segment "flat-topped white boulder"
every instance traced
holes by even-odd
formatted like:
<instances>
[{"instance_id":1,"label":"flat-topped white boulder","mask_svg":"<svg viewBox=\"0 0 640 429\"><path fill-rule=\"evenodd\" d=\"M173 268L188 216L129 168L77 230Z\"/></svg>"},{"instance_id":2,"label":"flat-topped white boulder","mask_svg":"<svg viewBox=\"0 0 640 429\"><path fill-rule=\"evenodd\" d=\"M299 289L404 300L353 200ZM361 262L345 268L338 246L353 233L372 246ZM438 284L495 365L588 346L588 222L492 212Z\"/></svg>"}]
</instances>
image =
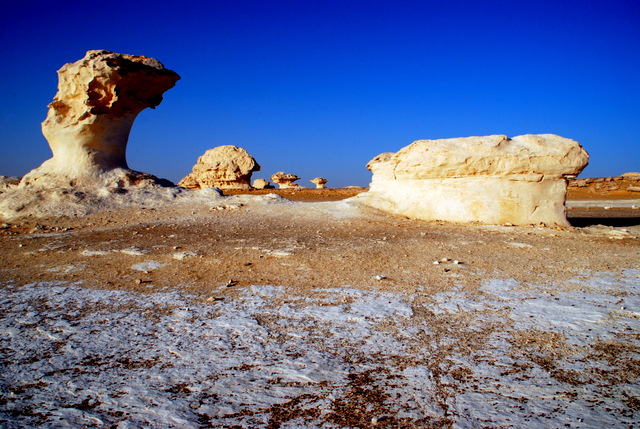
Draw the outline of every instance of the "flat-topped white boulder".
<instances>
[{"instance_id":1,"label":"flat-topped white boulder","mask_svg":"<svg viewBox=\"0 0 640 429\"><path fill-rule=\"evenodd\" d=\"M185 188L192 189L203 189L213 187L217 187L221 189L251 189L251 176L254 171L260 171L261 167L256 161L245 149L230 145L224 145L206 151L203 155L199 157L190 174L183 178L178 185Z\"/></svg>"},{"instance_id":2,"label":"flat-topped white boulder","mask_svg":"<svg viewBox=\"0 0 640 429\"><path fill-rule=\"evenodd\" d=\"M415 219L496 224L510 223L515 225L544 224L567 225L565 206L567 179L580 173L588 163L588 154L576 141L551 134L517 136L511 139L502 135L417 141L395 153L383 153L369 162L367 167L373 174L370 190L355 197L366 204Z\"/></svg>"},{"instance_id":3,"label":"flat-topped white boulder","mask_svg":"<svg viewBox=\"0 0 640 429\"><path fill-rule=\"evenodd\" d=\"M151 175L129 170L126 158L126 149L130 130L137 115L147 107L156 108L161 102L163 93L174 86L179 77L175 72L167 69L157 60L145 56L119 54L103 50L93 50L87 52L84 58L74 63L65 64L58 72L59 79L58 92L49 107L48 115L42 125L42 131L52 150L53 157L23 177L20 187L54 188L59 187L90 187L113 186L122 187L138 185L169 184Z\"/></svg>"}]
</instances>

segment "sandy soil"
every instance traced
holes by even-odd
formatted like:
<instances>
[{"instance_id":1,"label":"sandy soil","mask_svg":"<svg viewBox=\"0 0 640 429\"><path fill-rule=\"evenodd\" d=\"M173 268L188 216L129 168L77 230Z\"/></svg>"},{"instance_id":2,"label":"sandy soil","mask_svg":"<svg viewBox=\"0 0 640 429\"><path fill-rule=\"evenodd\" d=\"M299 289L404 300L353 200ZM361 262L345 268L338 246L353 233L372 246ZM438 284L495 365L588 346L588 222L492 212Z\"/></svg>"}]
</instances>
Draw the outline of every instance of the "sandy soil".
<instances>
[{"instance_id":1,"label":"sandy soil","mask_svg":"<svg viewBox=\"0 0 640 429\"><path fill-rule=\"evenodd\" d=\"M348 188L332 188L318 189L308 188L294 189L230 190L224 191L224 195L265 195L271 193L277 194L294 201L304 201L308 202L313 201L337 201L354 196L362 192L366 192L369 188L355 187ZM583 187L578 187L572 186L568 188L567 199L571 201L630 200L640 200L640 192L633 192L622 189L609 190L607 189L597 189L593 186ZM628 183L628 186L636 184L634 183Z\"/></svg>"},{"instance_id":2,"label":"sandy soil","mask_svg":"<svg viewBox=\"0 0 640 429\"><path fill-rule=\"evenodd\" d=\"M451 285L449 272L458 270L457 266L435 267L432 261L447 258L466 262L464 280L471 288L490 273L501 272L503 276L526 282L540 282L540 277L565 278L584 269L598 271L632 266L638 262L638 228L631 226L628 233L609 227L572 228L528 228L456 225L442 222L424 222L393 216L365 207L344 211L331 203L304 203L279 200L272 204L252 204L251 197L237 196L223 200L215 207L178 205L160 209L132 209L94 214L82 219L66 218L27 220L13 224L4 224L0 237L1 278L23 283L33 280L72 280L84 277L96 286L146 290L145 281L160 286L182 284L190 290L209 294L209 289L233 280L240 286L254 284L294 284L302 290L346 284L368 288L374 275L385 275L389 280L375 285L410 291L417 284ZM142 249L145 259L158 260L164 267L148 275L137 275L128 267L140 256L128 254L125 249ZM293 191L288 196L308 200L328 197L311 191ZM189 251L197 256L176 261L173 254ZM84 256L85 252L106 252L99 258ZM64 269L80 264L83 270Z\"/></svg>"},{"instance_id":3,"label":"sandy soil","mask_svg":"<svg viewBox=\"0 0 640 429\"><path fill-rule=\"evenodd\" d=\"M624 227L600 225L600 220L617 216L602 208L588 217L587 208L573 217L582 219L581 227L552 228L467 225L410 220L342 201L364 189L275 191L290 199L263 197L257 204L255 196L273 191L254 191L247 195L234 195L206 205L178 204L158 209L132 209L94 214L81 219L64 217L4 223L0 228L0 285L13 287L50 282L78 283L93 290L114 290L148 294L176 288L206 302L232 302L250 291L252 286L286 286L288 295L280 298L280 305L290 297L314 299L321 290L344 287L423 299L453 292L480 296L487 279L501 279L544 288L562 284L571 289L571 280L591 272L621 277L626 270L640 268L640 223L634 214ZM548 363L541 362L540 354L532 353L528 365L536 365L550 375L555 367L552 361L567 351L559 338L526 339L526 334L513 331L512 338L524 347L534 341ZM464 342L467 354L481 349L487 340L487 332L468 330L462 322L449 318L450 327L432 325L434 338L452 337ZM362 397L342 402L342 420L335 418L333 427L371 427L371 415L357 410L380 399ZM638 322L630 319L633 340L619 339L629 353L621 364L631 384L640 377L640 363L637 344ZM403 419L387 418L388 427L450 427L456 419L446 412L449 393L440 398L444 413L414 426ZM443 318L414 308L414 318L422 323L445 323ZM469 388L468 367L454 377L455 390ZM442 363L453 356L434 353L432 372L454 367ZM611 193L605 196L575 192L569 199L613 199ZM640 397L630 396L627 407L632 416L640 412ZM359 373L359 389L374 382L372 373ZM580 383L580 376L564 371L562 383ZM280 410L279 424L301 416ZM607 380L614 390L618 382ZM8 400L0 399L0 409Z\"/></svg>"}]
</instances>

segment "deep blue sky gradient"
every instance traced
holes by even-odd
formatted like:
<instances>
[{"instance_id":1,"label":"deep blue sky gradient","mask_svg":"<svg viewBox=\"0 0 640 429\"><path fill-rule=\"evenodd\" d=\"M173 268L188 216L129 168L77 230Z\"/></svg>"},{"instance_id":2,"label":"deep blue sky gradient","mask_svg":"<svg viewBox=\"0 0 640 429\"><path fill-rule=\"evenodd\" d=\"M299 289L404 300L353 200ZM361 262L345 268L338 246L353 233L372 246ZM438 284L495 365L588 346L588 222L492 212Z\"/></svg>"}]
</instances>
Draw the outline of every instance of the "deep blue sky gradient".
<instances>
[{"instance_id":1,"label":"deep blue sky gradient","mask_svg":"<svg viewBox=\"0 0 640 429\"><path fill-rule=\"evenodd\" d=\"M3 4L0 23L0 175L22 175L52 156L39 128L57 88L57 68L82 58L87 50L98 49L155 57L182 77L156 110L145 109L136 120L128 144L129 166L176 182L189 173L197 158L209 148L230 143L245 148L264 167L253 178L267 178L278 170L299 175L302 186L318 175L329 179L328 186L368 185L371 175L364 165L381 152L394 152L416 140L496 134L553 133L579 141L591 155L590 164L581 176L605 176L640 170L640 1L307 1L175 1L50 2L24 0Z\"/></svg>"}]
</instances>

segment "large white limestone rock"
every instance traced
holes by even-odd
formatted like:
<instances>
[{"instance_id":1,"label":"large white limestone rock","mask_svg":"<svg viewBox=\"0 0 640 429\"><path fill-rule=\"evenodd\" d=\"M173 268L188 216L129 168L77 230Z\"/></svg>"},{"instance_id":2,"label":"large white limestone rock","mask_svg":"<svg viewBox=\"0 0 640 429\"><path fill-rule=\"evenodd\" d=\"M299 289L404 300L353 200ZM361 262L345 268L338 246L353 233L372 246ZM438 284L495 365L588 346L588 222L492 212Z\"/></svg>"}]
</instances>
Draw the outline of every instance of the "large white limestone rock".
<instances>
[{"instance_id":1,"label":"large white limestone rock","mask_svg":"<svg viewBox=\"0 0 640 429\"><path fill-rule=\"evenodd\" d=\"M157 60L143 56L119 54L103 50L93 50L87 52L84 58L73 63L65 64L58 72L59 77L58 92L49 107L48 115L42 125L42 131L52 150L53 157L23 177L20 187L54 188L61 187L114 187L166 185L171 183L148 174L129 170L126 158L126 149L130 130L137 115L147 107L154 108L161 103L163 93L174 86L179 77L175 72L167 69Z\"/></svg>"},{"instance_id":2,"label":"large white limestone rock","mask_svg":"<svg viewBox=\"0 0 640 429\"><path fill-rule=\"evenodd\" d=\"M261 167L252 156L248 154L246 150L232 145L224 145L206 151L203 155L199 157L190 174L186 176L179 182L179 186L190 189L201 189L213 187L217 187L220 189L251 189L251 176L254 171L260 171Z\"/></svg>"},{"instance_id":3,"label":"large white limestone rock","mask_svg":"<svg viewBox=\"0 0 640 429\"><path fill-rule=\"evenodd\" d=\"M417 219L496 224L510 223L515 225L544 224L567 225L565 206L567 179L580 173L588 162L588 153L575 141L551 134L517 136L511 139L503 135L432 140L419 140L395 153L384 153L371 160L367 167L373 174L370 190L354 198L367 204L394 213Z\"/></svg>"}]
</instances>

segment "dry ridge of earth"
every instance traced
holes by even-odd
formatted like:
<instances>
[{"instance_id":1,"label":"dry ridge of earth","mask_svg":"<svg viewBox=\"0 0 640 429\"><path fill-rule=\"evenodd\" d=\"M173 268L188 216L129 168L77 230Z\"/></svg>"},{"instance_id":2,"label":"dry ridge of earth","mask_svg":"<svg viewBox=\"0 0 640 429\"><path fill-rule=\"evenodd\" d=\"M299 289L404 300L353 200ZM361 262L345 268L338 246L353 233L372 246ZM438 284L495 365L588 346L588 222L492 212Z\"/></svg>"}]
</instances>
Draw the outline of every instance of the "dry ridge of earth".
<instances>
[{"instance_id":1,"label":"dry ridge of earth","mask_svg":"<svg viewBox=\"0 0 640 429\"><path fill-rule=\"evenodd\" d=\"M188 427L632 427L640 418L640 225L632 220L627 227L595 226L556 228L466 225L410 220L342 200L364 189L294 190L285 194L308 202L294 202L274 195L285 190L251 191L198 204L183 202L162 207L127 209L92 214L83 218L63 217L19 220L0 226L0 343L0 426L9 427L39 426ZM613 213L601 208L599 218Z\"/></svg>"}]
</instances>

